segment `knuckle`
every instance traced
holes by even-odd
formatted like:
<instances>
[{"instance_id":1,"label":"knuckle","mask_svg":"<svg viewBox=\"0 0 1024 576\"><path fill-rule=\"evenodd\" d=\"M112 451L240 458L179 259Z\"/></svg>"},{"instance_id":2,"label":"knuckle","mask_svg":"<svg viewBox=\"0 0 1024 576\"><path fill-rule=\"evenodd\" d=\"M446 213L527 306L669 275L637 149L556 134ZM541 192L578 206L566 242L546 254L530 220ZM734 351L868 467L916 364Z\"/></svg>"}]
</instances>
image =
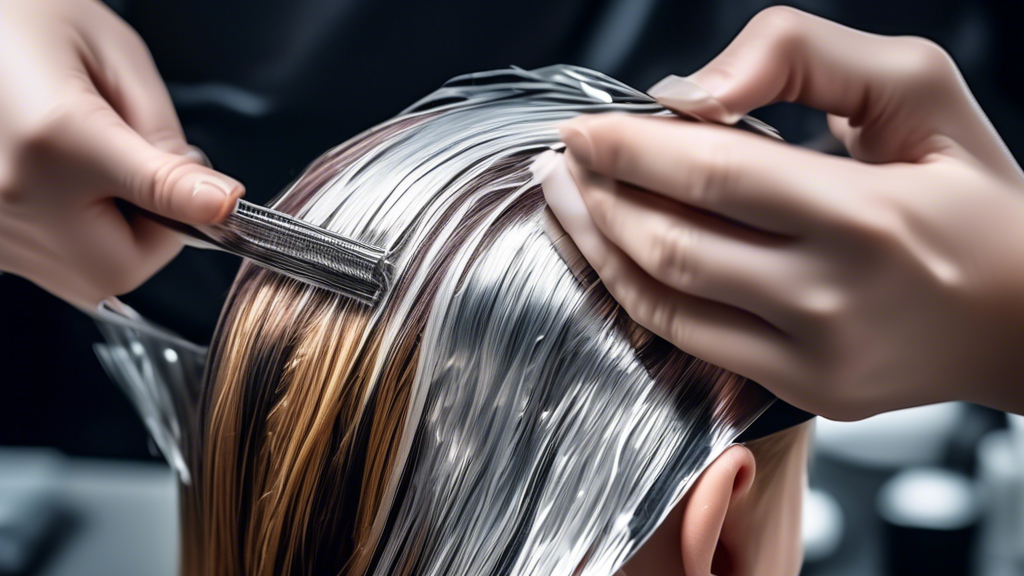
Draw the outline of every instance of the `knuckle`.
<instances>
[{"instance_id":1,"label":"knuckle","mask_svg":"<svg viewBox=\"0 0 1024 576\"><path fill-rule=\"evenodd\" d=\"M734 186L735 170L735 164L733 154L733 148L712 130L703 130L707 133L703 138L703 145L693 151L690 164L687 168L689 175L689 188L687 192L691 200L696 206L711 207L718 203L722 195L728 192Z\"/></svg>"},{"instance_id":2,"label":"knuckle","mask_svg":"<svg viewBox=\"0 0 1024 576\"><path fill-rule=\"evenodd\" d=\"M156 66L151 50L143 37L132 27L123 22L119 18L118 27L121 33L120 35L128 50L139 58L139 62L151 67L155 70Z\"/></svg>"},{"instance_id":3,"label":"knuckle","mask_svg":"<svg viewBox=\"0 0 1024 576\"><path fill-rule=\"evenodd\" d=\"M618 174L632 164L632 147L629 137L632 132L629 126L623 125L631 120L621 113L611 113L609 114L601 114L591 120L589 126L592 136L594 159L597 166L606 170L611 173Z\"/></svg>"},{"instance_id":4,"label":"knuckle","mask_svg":"<svg viewBox=\"0 0 1024 576\"><path fill-rule=\"evenodd\" d=\"M664 308L661 304L645 297L638 288L635 282L630 279L618 264L604 264L600 273L600 277L607 291L632 321L657 333L664 334L663 328L668 325L665 321L664 315L659 309Z\"/></svg>"},{"instance_id":5,"label":"knuckle","mask_svg":"<svg viewBox=\"0 0 1024 576\"><path fill-rule=\"evenodd\" d=\"M694 354L700 338L704 336L701 331L701 324L694 318L694 310L690 309L688 304L683 301L672 301L661 299L648 299L647 323L640 323L681 350L690 354Z\"/></svg>"},{"instance_id":6,"label":"knuckle","mask_svg":"<svg viewBox=\"0 0 1024 576\"><path fill-rule=\"evenodd\" d=\"M839 377L844 373L843 368L847 362L844 350L845 337L839 324L833 322L817 323L812 322L803 327L803 352L806 356L804 364L808 370L807 377L824 383L831 381ZM836 387L828 387L827 390L834 391Z\"/></svg>"},{"instance_id":7,"label":"knuckle","mask_svg":"<svg viewBox=\"0 0 1024 576\"><path fill-rule=\"evenodd\" d=\"M846 296L842 290L828 286L817 286L801 292L797 300L796 307L800 315L814 327L815 331L828 336L843 319L848 309L848 304Z\"/></svg>"},{"instance_id":8,"label":"knuckle","mask_svg":"<svg viewBox=\"0 0 1024 576\"><path fill-rule=\"evenodd\" d=\"M154 154L152 159L144 164L145 167L138 176L127 176L136 180L126 183L128 189L136 190L141 197L149 199L152 203L152 207L159 211L169 211L172 207L174 192L184 179L194 167L187 158L173 155L158 155Z\"/></svg>"},{"instance_id":9,"label":"knuckle","mask_svg":"<svg viewBox=\"0 0 1024 576\"><path fill-rule=\"evenodd\" d=\"M901 244L901 225L897 216L880 212L876 214L858 214L850 216L846 224L848 228L855 236L859 244L868 250L865 254L871 255L876 253L869 251L873 248L887 252L892 252L893 248Z\"/></svg>"},{"instance_id":10,"label":"knuckle","mask_svg":"<svg viewBox=\"0 0 1024 576\"><path fill-rule=\"evenodd\" d=\"M786 52L803 45L806 38L807 22L810 17L807 13L788 6L773 6L765 9L756 14L748 26L760 36L766 37L769 41L769 51L780 52Z\"/></svg>"},{"instance_id":11,"label":"knuckle","mask_svg":"<svg viewBox=\"0 0 1024 576\"><path fill-rule=\"evenodd\" d=\"M853 240L857 244L864 247L878 247L889 249L902 237L905 222L898 208L885 199L885 194L874 195L869 191L865 191L854 201L848 201L841 211L837 210L834 216L836 227L844 232L843 236Z\"/></svg>"},{"instance_id":12,"label":"knuckle","mask_svg":"<svg viewBox=\"0 0 1024 576\"><path fill-rule=\"evenodd\" d=\"M683 288L692 284L695 276L693 252L697 239L697 232L689 227L681 225L674 225L667 228L661 233L656 235L648 257L648 266L653 275L670 279L677 288Z\"/></svg>"},{"instance_id":13,"label":"knuckle","mask_svg":"<svg viewBox=\"0 0 1024 576\"><path fill-rule=\"evenodd\" d=\"M625 311L633 321L657 334L682 349L687 349L692 337L691 330L692 326L681 318L674 306L667 302L645 296L637 291L634 286L620 286L620 292L616 297Z\"/></svg>"},{"instance_id":14,"label":"knuckle","mask_svg":"<svg viewBox=\"0 0 1024 576\"><path fill-rule=\"evenodd\" d=\"M680 315L670 314L666 312L665 325L669 325L668 336L668 340L680 349L685 351L691 350L695 335L695 323L689 318Z\"/></svg>"},{"instance_id":15,"label":"knuckle","mask_svg":"<svg viewBox=\"0 0 1024 576\"><path fill-rule=\"evenodd\" d=\"M923 88L930 88L938 86L945 86L958 77L957 67L951 55L940 45L930 40L919 37L904 37L899 39L902 45L900 52L902 65L899 71L910 83Z\"/></svg>"},{"instance_id":16,"label":"knuckle","mask_svg":"<svg viewBox=\"0 0 1024 576\"><path fill-rule=\"evenodd\" d=\"M603 189L588 195L586 203L588 212L598 227L615 232L622 230L624 224L628 230L628 223L623 223L621 216L621 211L616 208L621 201L619 187L617 183L609 189Z\"/></svg>"}]
</instances>

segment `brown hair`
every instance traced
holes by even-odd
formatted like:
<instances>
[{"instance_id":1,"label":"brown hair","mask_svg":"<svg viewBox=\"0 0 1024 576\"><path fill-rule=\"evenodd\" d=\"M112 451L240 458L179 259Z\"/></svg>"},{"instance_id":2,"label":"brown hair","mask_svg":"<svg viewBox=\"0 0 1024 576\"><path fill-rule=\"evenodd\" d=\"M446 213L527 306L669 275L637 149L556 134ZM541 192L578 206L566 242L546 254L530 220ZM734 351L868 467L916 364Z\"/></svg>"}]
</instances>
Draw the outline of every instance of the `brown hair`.
<instances>
[{"instance_id":1,"label":"brown hair","mask_svg":"<svg viewBox=\"0 0 1024 576\"><path fill-rule=\"evenodd\" d=\"M492 216L503 196L497 193L491 201L473 204L462 218L460 232L448 237L417 291L411 288L412 271L398 278L392 290L412 300L407 308L386 304L376 310L247 264L243 266L226 303L210 354L200 411L197 445L191 449L194 484L182 488L183 572L188 575L363 574L373 560L375 523L381 510L389 508L388 492L401 479L395 472L424 330L439 283L471 232ZM682 353L633 324L607 294L587 267L578 261L571 263L585 278L594 312L627 337L651 373L697 396L743 379ZM374 145L406 127L400 123L369 133L322 157L309 168L278 208L297 214L320 187ZM521 154L499 162L465 186L464 198L473 197L473 190L507 181L522 187L531 155ZM492 238L524 215L537 212L543 201L539 186L531 186L512 207L490 222ZM400 325L399 333L387 341L370 325ZM415 271L430 241L412 247L410 270ZM415 552L430 535L419 533L405 545ZM406 575L416 570L411 563L403 568ZM465 206L457 203L447 209L453 212Z\"/></svg>"}]
</instances>

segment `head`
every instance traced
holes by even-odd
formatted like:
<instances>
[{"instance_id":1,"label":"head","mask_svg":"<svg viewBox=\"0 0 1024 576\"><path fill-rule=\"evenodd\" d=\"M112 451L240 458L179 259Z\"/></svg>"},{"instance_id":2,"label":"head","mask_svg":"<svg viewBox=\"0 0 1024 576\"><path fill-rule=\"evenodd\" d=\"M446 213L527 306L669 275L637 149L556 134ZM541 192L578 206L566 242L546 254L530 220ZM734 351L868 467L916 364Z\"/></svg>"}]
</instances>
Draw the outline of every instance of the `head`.
<instances>
[{"instance_id":1,"label":"head","mask_svg":"<svg viewBox=\"0 0 1024 576\"><path fill-rule=\"evenodd\" d=\"M803 423L763 438L729 447L709 465L679 503L621 570L627 576L647 575L658 576L794 575L799 573L803 555L800 535L803 492L806 486L808 436L811 424Z\"/></svg>"},{"instance_id":2,"label":"head","mask_svg":"<svg viewBox=\"0 0 1024 576\"><path fill-rule=\"evenodd\" d=\"M806 431L801 426L740 447L728 445L773 399L742 378L688 356L634 324L614 302L549 214L529 168L534 157L558 143L554 123L583 112L661 113L659 105L618 83L574 69L554 68L532 74L516 70L458 79L395 119L363 134L319 158L279 200L275 208L391 252L394 282L383 302L370 307L252 266L243 266L226 305L210 353L191 461L194 482L183 490L184 571L188 574L610 574L628 558L626 574L795 574L798 567L799 503L806 462Z\"/></svg>"}]
</instances>

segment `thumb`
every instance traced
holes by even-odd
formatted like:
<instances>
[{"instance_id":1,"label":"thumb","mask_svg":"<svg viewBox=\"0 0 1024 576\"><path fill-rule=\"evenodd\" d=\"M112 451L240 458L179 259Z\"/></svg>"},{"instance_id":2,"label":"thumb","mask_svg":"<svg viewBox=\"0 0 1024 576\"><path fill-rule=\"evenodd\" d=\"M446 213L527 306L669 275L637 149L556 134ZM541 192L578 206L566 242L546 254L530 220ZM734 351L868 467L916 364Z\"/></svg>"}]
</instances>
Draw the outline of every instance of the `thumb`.
<instances>
[{"instance_id":1,"label":"thumb","mask_svg":"<svg viewBox=\"0 0 1024 576\"><path fill-rule=\"evenodd\" d=\"M193 154L177 155L150 146L140 137L128 136L124 145L137 147L137 154L132 157L124 157L122 162L114 161L109 165L114 177L126 184L118 190L117 196L155 214L186 223L201 224L220 221L230 213L238 199L244 195L244 188L239 181L217 172L200 163Z\"/></svg>"},{"instance_id":2,"label":"thumb","mask_svg":"<svg viewBox=\"0 0 1024 576\"><path fill-rule=\"evenodd\" d=\"M200 164L195 154L180 155L157 148L136 132L111 110L109 116L100 121L94 116L90 120L93 130L73 130L78 137L77 154L97 175L104 193L120 198L148 211L170 219L191 224L202 224L216 222L224 218L233 208L237 199L244 195L244 187L240 182Z\"/></svg>"},{"instance_id":3,"label":"thumb","mask_svg":"<svg viewBox=\"0 0 1024 576\"><path fill-rule=\"evenodd\" d=\"M858 31L789 7L771 7L757 14L722 52L701 69L686 78L671 76L654 86L649 93L668 107L715 122L732 123L751 110L777 102L795 102L858 122L872 115L880 104L893 100L894 94L909 86L928 83L948 68L948 57L932 44L914 39L879 36Z\"/></svg>"}]
</instances>

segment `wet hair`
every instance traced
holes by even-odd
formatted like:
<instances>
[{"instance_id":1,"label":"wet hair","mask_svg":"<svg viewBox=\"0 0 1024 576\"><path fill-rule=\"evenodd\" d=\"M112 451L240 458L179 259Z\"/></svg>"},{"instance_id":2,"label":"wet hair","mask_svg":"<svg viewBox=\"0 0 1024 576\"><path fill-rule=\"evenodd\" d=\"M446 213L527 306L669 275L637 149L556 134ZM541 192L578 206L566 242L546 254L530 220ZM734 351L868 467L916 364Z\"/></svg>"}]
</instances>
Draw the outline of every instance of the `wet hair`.
<instances>
[{"instance_id":1,"label":"wet hair","mask_svg":"<svg viewBox=\"0 0 1024 576\"><path fill-rule=\"evenodd\" d=\"M402 574L609 574L642 543L698 475L774 399L754 383L685 354L632 322L606 291L551 216L529 168L536 155L559 145L554 123L585 112L665 113L648 97L597 73L570 67L553 67L530 72L516 69L458 78L393 120L356 137L317 159L276 203L275 208L389 251L394 267L394 284L383 302L372 308L248 264L242 266L225 306L209 356L189 465L194 474L182 495L183 571L188 575Z\"/></svg>"}]
</instances>

